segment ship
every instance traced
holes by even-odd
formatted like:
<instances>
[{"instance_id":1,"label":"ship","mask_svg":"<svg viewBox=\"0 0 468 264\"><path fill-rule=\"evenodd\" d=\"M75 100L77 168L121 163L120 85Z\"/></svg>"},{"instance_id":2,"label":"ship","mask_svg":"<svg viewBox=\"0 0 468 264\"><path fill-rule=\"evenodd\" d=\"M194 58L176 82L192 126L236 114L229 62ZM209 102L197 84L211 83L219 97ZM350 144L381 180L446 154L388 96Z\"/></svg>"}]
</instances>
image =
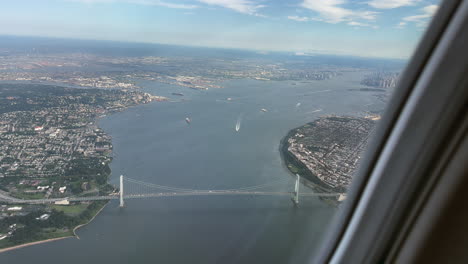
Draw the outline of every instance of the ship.
<instances>
[{"instance_id":1,"label":"ship","mask_svg":"<svg viewBox=\"0 0 468 264\"><path fill-rule=\"evenodd\" d=\"M191 119L187 117L186 116L185 120L189 125L191 123Z\"/></svg>"},{"instance_id":2,"label":"ship","mask_svg":"<svg viewBox=\"0 0 468 264\"><path fill-rule=\"evenodd\" d=\"M262 108L261 111L263 112L267 112L268 110L264 108Z\"/></svg>"},{"instance_id":3,"label":"ship","mask_svg":"<svg viewBox=\"0 0 468 264\"><path fill-rule=\"evenodd\" d=\"M185 95L182 93L173 92L172 95L183 96Z\"/></svg>"}]
</instances>

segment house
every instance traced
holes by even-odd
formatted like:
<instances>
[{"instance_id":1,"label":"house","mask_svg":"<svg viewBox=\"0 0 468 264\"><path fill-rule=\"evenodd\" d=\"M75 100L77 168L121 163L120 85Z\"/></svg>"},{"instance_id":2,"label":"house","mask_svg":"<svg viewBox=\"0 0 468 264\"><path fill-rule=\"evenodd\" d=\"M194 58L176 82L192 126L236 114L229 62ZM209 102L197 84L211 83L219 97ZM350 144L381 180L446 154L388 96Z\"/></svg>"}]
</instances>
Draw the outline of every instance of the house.
<instances>
[{"instance_id":1,"label":"house","mask_svg":"<svg viewBox=\"0 0 468 264\"><path fill-rule=\"evenodd\" d=\"M65 186L61 187L60 186L59 191L60 193L64 193L65 192L67 187Z\"/></svg>"}]
</instances>

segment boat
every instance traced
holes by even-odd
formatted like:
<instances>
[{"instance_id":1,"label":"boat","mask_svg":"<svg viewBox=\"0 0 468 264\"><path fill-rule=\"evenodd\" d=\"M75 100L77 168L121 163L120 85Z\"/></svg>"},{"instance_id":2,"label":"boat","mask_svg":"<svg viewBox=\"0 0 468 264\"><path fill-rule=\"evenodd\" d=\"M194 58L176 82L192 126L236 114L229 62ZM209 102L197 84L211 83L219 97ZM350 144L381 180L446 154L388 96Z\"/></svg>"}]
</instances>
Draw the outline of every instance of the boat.
<instances>
[{"instance_id":1,"label":"boat","mask_svg":"<svg viewBox=\"0 0 468 264\"><path fill-rule=\"evenodd\" d=\"M189 125L191 123L191 119L187 117L186 116L185 120Z\"/></svg>"},{"instance_id":2,"label":"boat","mask_svg":"<svg viewBox=\"0 0 468 264\"><path fill-rule=\"evenodd\" d=\"M268 110L264 108L262 108L261 111L263 112L267 112Z\"/></svg>"},{"instance_id":3,"label":"boat","mask_svg":"<svg viewBox=\"0 0 468 264\"><path fill-rule=\"evenodd\" d=\"M182 93L173 92L172 95L183 96L185 95Z\"/></svg>"}]
</instances>

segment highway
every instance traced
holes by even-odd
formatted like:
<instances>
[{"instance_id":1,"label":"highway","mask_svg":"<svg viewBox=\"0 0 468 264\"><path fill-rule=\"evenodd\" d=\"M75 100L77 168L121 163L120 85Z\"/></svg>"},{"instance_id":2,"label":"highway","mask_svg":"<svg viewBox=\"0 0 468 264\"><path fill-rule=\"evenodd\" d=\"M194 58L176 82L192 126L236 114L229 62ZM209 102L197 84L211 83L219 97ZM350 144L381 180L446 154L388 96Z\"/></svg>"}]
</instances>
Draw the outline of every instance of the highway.
<instances>
[{"instance_id":1,"label":"highway","mask_svg":"<svg viewBox=\"0 0 468 264\"><path fill-rule=\"evenodd\" d=\"M238 195L259 196L291 196L295 194L292 192L272 192L250 191L235 191L213 190L206 191L184 192L162 192L156 193L134 194L124 195L123 199L139 199L148 198L194 196L212 196L229 195L234 196ZM77 197L56 198L44 199L19 199L8 196L4 193L0 193L0 201L15 204L38 204L53 203L65 200L71 202L106 200L118 200L120 195L99 196ZM342 194L340 193L299 193L299 196L304 197L309 197L313 196L320 197L336 197Z\"/></svg>"}]
</instances>

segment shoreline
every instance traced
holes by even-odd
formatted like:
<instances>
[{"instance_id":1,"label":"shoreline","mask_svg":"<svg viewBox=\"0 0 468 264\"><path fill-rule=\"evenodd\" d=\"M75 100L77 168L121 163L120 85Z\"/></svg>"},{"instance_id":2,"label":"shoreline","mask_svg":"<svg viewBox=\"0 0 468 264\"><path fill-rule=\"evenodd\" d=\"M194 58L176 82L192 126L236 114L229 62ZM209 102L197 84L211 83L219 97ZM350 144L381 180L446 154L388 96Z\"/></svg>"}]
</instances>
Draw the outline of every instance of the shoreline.
<instances>
[{"instance_id":1,"label":"shoreline","mask_svg":"<svg viewBox=\"0 0 468 264\"><path fill-rule=\"evenodd\" d=\"M288 140L293 133L300 127L295 128L290 130L281 140L279 146L279 150L281 158L282 164L289 173L293 178L298 173L301 177L301 183L316 192L333 193L335 191L323 182L316 176L301 162L291 153L287 150L288 144ZM340 202L336 199L331 197L319 197L320 200L334 207L338 207ZM299 171L295 173L290 169L289 164L291 164L299 169Z\"/></svg>"},{"instance_id":2,"label":"shoreline","mask_svg":"<svg viewBox=\"0 0 468 264\"><path fill-rule=\"evenodd\" d=\"M66 237L61 237L48 239L31 242L24 244L14 246L6 248L0 249L0 253L4 253L5 252L22 248L39 244L41 244L56 241L74 237L75 236L64 236Z\"/></svg>"},{"instance_id":3,"label":"shoreline","mask_svg":"<svg viewBox=\"0 0 468 264\"><path fill-rule=\"evenodd\" d=\"M42 240L32 242L28 242L28 243L0 249L0 254L5 252L14 250L22 248L40 244L61 240L69 238L75 238L80 239L76 232L79 228L83 227L91 223L107 205L109 203L107 203L102 206L90 220L83 224L81 224L73 228L72 233L73 231L73 236L67 236Z\"/></svg>"},{"instance_id":4,"label":"shoreline","mask_svg":"<svg viewBox=\"0 0 468 264\"><path fill-rule=\"evenodd\" d=\"M89 219L86 223L80 224L76 226L71 230L73 235L69 235L61 237L47 239L30 242L9 247L0 249L0 254L5 252L22 248L35 245L56 241L69 238L75 237L78 239L80 239L76 232L78 229L83 227L91 223L101 212L107 205L109 202L108 200L94 215L93 217ZM124 107L120 109L112 110L107 110L104 115L111 115L120 112L122 112L129 108L150 103L155 101L152 100L146 103L138 103L134 105L129 105ZM94 89L91 87L76 87L64 84L56 84L44 83L38 82L40 83L34 83L26 82L26 84L40 84L59 87L85 89ZM98 124L99 120L103 117L99 116L94 116L92 122L96 124L97 127L101 129L101 128ZM107 180L107 184L109 183L109 179L112 173L109 173ZM14 81L10 82L9 81L3 83L18 83ZM113 153L113 148L110 152ZM139 88L134 90L140 90Z\"/></svg>"},{"instance_id":5,"label":"shoreline","mask_svg":"<svg viewBox=\"0 0 468 264\"><path fill-rule=\"evenodd\" d=\"M107 202L107 203L103 205L89 221L83 224L77 225L79 226L74 227L72 231L75 238L80 239L76 232L79 228L83 227L91 223L102 210L106 207L109 202Z\"/></svg>"},{"instance_id":6,"label":"shoreline","mask_svg":"<svg viewBox=\"0 0 468 264\"><path fill-rule=\"evenodd\" d=\"M315 175L300 161L291 153L287 150L288 144L288 140L291 136L291 135L295 133L298 128L302 127L302 126L291 129L281 140L279 146L279 150L281 158L283 164L290 173L294 176L298 174L309 183L313 184L315 188L319 188L323 191L332 193L334 190L320 179L320 178ZM289 166L291 164L295 166L300 170L297 172L292 171ZM305 124L310 124L310 122Z\"/></svg>"}]
</instances>

